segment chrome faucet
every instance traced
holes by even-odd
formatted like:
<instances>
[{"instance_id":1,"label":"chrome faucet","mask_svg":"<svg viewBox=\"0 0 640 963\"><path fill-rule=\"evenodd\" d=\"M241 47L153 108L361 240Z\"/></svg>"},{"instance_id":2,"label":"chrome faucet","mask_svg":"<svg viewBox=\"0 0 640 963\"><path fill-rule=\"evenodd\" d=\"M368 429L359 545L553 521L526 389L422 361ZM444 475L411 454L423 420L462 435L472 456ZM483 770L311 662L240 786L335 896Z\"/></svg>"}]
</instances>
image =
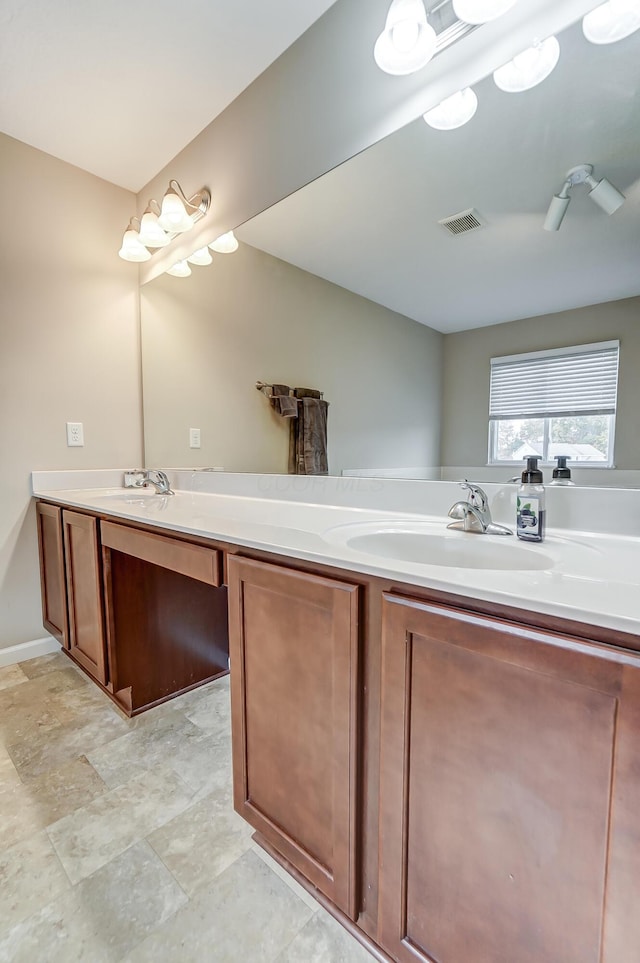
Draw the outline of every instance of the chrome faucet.
<instances>
[{"instance_id":1,"label":"chrome faucet","mask_svg":"<svg viewBox=\"0 0 640 963\"><path fill-rule=\"evenodd\" d=\"M449 511L448 516L457 520L446 526L451 529L462 530L466 532L482 534L513 535L512 531L508 528L492 521L488 498L484 490L476 485L465 480L460 483L462 489L468 492L468 501L456 501Z\"/></svg>"},{"instance_id":2,"label":"chrome faucet","mask_svg":"<svg viewBox=\"0 0 640 963\"><path fill-rule=\"evenodd\" d=\"M154 486L157 494L168 495L174 495L168 477L164 471L152 469L137 469L139 470L125 471L124 476L124 487L135 487L133 488Z\"/></svg>"}]
</instances>

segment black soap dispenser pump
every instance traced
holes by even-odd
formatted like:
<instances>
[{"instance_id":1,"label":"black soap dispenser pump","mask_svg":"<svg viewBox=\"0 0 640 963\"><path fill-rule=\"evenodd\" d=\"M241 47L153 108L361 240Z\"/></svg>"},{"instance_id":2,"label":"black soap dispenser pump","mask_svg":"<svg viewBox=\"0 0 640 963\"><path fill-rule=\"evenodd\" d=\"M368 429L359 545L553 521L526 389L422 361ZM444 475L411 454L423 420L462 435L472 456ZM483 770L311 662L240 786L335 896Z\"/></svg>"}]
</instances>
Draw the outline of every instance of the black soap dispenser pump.
<instances>
[{"instance_id":1,"label":"black soap dispenser pump","mask_svg":"<svg viewBox=\"0 0 640 963\"><path fill-rule=\"evenodd\" d=\"M562 455L558 455L556 458L557 465L553 470L553 478L551 484L553 486L574 486L574 483L571 479L571 471L567 465L567 461L570 456Z\"/></svg>"},{"instance_id":2,"label":"black soap dispenser pump","mask_svg":"<svg viewBox=\"0 0 640 963\"><path fill-rule=\"evenodd\" d=\"M521 476L521 483L517 495L517 535L521 540L539 542L543 541L545 525L545 492L542 472L538 467L538 456L530 456L526 458L527 465Z\"/></svg>"}]
</instances>

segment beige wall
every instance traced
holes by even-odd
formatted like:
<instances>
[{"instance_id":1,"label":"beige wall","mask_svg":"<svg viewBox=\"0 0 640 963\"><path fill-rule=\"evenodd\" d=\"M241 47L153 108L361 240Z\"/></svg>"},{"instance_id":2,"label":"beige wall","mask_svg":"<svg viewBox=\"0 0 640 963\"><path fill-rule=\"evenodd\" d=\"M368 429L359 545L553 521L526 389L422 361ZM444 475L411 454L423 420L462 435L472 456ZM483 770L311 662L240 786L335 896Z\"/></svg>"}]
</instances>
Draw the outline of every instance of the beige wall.
<instances>
[{"instance_id":1,"label":"beige wall","mask_svg":"<svg viewBox=\"0 0 640 963\"><path fill-rule=\"evenodd\" d=\"M149 466L218 466L237 471L287 472L288 424L273 412L266 398L254 388L256 380L319 388L329 402L329 469L334 475L345 468L428 466L440 464L441 334L251 247L242 243L237 254L215 256L213 265L194 269L188 280L162 276L141 289L146 461ZM201 428L202 449L188 449L188 428Z\"/></svg>"},{"instance_id":2,"label":"beige wall","mask_svg":"<svg viewBox=\"0 0 640 963\"><path fill-rule=\"evenodd\" d=\"M444 340L444 371L442 445L443 466L481 466L487 464L490 357L619 338L621 342L615 448L616 469L639 469L640 462L640 298L633 298L447 335Z\"/></svg>"},{"instance_id":3,"label":"beige wall","mask_svg":"<svg viewBox=\"0 0 640 963\"><path fill-rule=\"evenodd\" d=\"M0 506L0 647L42 637L35 522L28 477L32 469L64 469L110 467L139 463L142 449L137 269L117 258L117 244L136 203L134 195L12 139L0 134L0 207L4 224L0 237ZM80 421L84 423L85 448L66 448L65 421Z\"/></svg>"}]
</instances>

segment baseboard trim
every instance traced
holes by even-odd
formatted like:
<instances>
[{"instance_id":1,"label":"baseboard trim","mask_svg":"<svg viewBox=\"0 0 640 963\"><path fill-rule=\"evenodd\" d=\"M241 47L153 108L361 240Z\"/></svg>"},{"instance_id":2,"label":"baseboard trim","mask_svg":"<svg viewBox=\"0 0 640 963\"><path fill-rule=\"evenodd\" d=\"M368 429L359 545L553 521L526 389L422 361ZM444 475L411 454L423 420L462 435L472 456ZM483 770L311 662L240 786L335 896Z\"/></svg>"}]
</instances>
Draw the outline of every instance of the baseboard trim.
<instances>
[{"instance_id":1,"label":"baseboard trim","mask_svg":"<svg viewBox=\"0 0 640 963\"><path fill-rule=\"evenodd\" d=\"M5 667L48 654L54 653L60 651L61 647L58 641L51 636L21 643L4 648L0 648L0 667Z\"/></svg>"},{"instance_id":2,"label":"baseboard trim","mask_svg":"<svg viewBox=\"0 0 640 963\"><path fill-rule=\"evenodd\" d=\"M390 956L376 943L374 939L343 912L312 884L257 831L252 836L252 840L259 846L306 890L361 944L365 947L378 963L395 963L394 959Z\"/></svg>"}]
</instances>

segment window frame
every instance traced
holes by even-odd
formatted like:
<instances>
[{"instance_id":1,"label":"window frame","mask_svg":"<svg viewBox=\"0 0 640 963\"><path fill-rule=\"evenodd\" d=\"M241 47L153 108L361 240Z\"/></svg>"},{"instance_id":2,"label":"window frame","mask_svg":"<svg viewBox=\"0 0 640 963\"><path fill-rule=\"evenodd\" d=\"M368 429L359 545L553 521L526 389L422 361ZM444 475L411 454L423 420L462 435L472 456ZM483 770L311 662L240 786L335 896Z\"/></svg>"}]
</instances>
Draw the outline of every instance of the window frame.
<instances>
[{"instance_id":1,"label":"window frame","mask_svg":"<svg viewBox=\"0 0 640 963\"><path fill-rule=\"evenodd\" d=\"M569 468L591 468L599 470L615 468L614 457L615 427L615 413L607 416L610 420L609 427L609 432L607 458L600 461L581 461L571 458ZM488 466L511 466L515 467L522 466L524 459L516 460L506 460L493 457L497 447L497 427L500 422L519 419L489 419L489 428ZM550 422L554 419L550 417L542 419L544 423L543 429L544 435L543 450L548 456L548 448L550 441ZM540 465L548 467L556 465L555 456L551 460L544 455L540 457Z\"/></svg>"}]
</instances>

